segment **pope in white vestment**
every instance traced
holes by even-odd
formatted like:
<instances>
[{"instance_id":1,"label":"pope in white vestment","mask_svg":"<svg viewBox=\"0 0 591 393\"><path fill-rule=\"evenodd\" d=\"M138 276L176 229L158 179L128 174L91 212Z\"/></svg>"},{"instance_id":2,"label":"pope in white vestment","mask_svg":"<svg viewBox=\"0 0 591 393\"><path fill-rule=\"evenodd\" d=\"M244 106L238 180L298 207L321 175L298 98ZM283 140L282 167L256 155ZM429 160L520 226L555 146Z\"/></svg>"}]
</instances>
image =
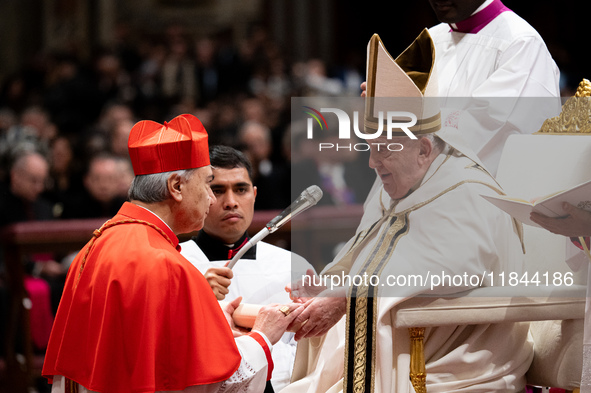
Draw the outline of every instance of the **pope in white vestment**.
<instances>
[{"instance_id":1,"label":"pope in white vestment","mask_svg":"<svg viewBox=\"0 0 591 393\"><path fill-rule=\"evenodd\" d=\"M456 153L450 156L441 155L432 165L419 188L407 197L393 204L387 194L381 191L374 194L370 206L383 206L387 209L381 217L377 209L364 216L364 229L344 247L343 252L321 274L378 275L383 283L390 277L409 277L416 274L427 278L427 273L454 276L467 274L480 276L485 272L520 272L522 259L521 245L510 217L484 200L479 194L497 194L498 186L471 160ZM412 392L409 380L409 335L406 329L399 330L394 327L396 305L407 298L421 293L428 289L409 284L401 287L379 287L375 298L352 297L349 302L366 301L373 304L376 320L354 321L362 332L376 334L372 339L361 337L351 342L351 335L355 330L349 314L324 337L311 339L309 345L303 344L311 362L294 370L294 379L304 377L283 392L343 392L342 377L346 378L344 359L348 359L349 365L359 363L374 386L374 390L361 390L367 392ZM426 329L425 354L428 392L514 392L522 390L525 384L524 375L530 364L534 352L528 341L528 325L503 324L499 325L462 326ZM438 288L440 292L459 292L465 287ZM373 218L385 220L369 234ZM369 345L365 350L355 354L355 345ZM387 251L379 262L372 256ZM349 335L349 347L342 339L346 331ZM374 339L375 347L369 346Z\"/></svg>"},{"instance_id":2,"label":"pope in white vestment","mask_svg":"<svg viewBox=\"0 0 591 393\"><path fill-rule=\"evenodd\" d=\"M406 299L422 294L446 294L460 292L474 285L466 281L449 280L431 289L432 277L494 277L501 272L522 272L523 253L519 228L508 215L485 201L480 195L503 193L500 187L475 156L458 137L457 129L448 127L413 142L402 136L389 141L404 144L404 149L396 153L380 152L372 147L369 164L378 174L382 183L371 191L357 234L345 246L333 262L322 271L321 276L378 277L372 282L347 287L346 315L322 337L314 337L300 343L292 383L282 392L413 392L414 388L409 380L410 332L395 328L397 306ZM527 324L505 324L428 328L425 332L426 387L428 392L518 392L525 388L525 375L533 356ZM425 31L396 61L396 67L389 66L383 45L372 41L368 57L377 59L368 64L368 97L375 97L375 86L397 80L387 98L396 94L402 97L416 96L416 91L426 96L436 89L436 73L433 62L434 50L429 34ZM310 312L304 311L300 317L306 318L313 314L314 304L340 304L342 299L317 297L309 301ZM309 329L317 322L311 317L301 330ZM449 144L444 147L437 145L439 137ZM425 109L423 119L434 119ZM408 82L395 74L408 74ZM427 61L427 75L421 75Z\"/></svg>"}]
</instances>

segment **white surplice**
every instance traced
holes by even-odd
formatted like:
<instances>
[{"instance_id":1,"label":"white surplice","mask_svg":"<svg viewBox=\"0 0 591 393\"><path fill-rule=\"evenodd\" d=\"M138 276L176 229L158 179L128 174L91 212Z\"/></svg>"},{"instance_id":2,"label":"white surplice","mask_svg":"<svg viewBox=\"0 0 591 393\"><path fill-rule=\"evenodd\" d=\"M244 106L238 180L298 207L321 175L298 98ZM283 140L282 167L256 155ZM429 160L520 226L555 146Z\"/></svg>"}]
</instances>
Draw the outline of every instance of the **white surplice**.
<instances>
[{"instance_id":1,"label":"white surplice","mask_svg":"<svg viewBox=\"0 0 591 393\"><path fill-rule=\"evenodd\" d=\"M503 145L508 136L517 133L526 134L536 132L547 118L560 114L559 71L542 38L530 24L513 12L503 12L476 34L451 31L449 24L442 23L429 29L435 46L440 97L464 97L460 100L449 100L441 106L448 108L441 114L444 123L450 113L460 109L460 117L454 121L461 130L465 130L467 141L490 172L495 176ZM491 97L512 98L520 97L520 101L495 100Z\"/></svg>"},{"instance_id":2,"label":"white surplice","mask_svg":"<svg viewBox=\"0 0 591 393\"><path fill-rule=\"evenodd\" d=\"M407 231L390 244L394 249L384 268L379 273L380 283L386 283L387 277L442 275L475 275L522 272L523 256L521 242L510 217L483 199L480 194L496 194L498 185L487 174L466 157L440 155L431 166L419 188L390 208L390 198L377 188L367 206L358 234L362 234L385 213L402 217L406 211ZM428 392L517 392L525 387L525 375L534 354L528 335L528 326L519 324L486 325L428 328L425 333L425 354ZM426 288L410 284L397 287L379 284L375 331L376 349L373 353L376 373L372 377L375 393L413 392L409 380L409 360L410 340L406 329L399 330L394 327L396 307L403 300L426 292ZM344 317L325 337L301 342L294 371L294 382L282 391L286 393L339 392L343 389L345 351L345 322ZM387 221L351 249L357 235L321 274L363 274L363 268L378 241L389 228ZM467 289L459 284L436 289L436 293L458 292ZM371 361L372 352L367 352L367 362ZM381 250L386 244L378 244Z\"/></svg>"}]
</instances>

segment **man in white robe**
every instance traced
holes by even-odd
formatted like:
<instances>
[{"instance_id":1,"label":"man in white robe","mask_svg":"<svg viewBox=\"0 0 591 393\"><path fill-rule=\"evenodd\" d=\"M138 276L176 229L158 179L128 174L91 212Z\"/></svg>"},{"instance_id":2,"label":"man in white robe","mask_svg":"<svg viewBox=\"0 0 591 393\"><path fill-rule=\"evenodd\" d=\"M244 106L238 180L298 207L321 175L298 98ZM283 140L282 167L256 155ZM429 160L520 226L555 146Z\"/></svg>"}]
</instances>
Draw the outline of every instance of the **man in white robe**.
<instances>
[{"instance_id":1,"label":"man in white robe","mask_svg":"<svg viewBox=\"0 0 591 393\"><path fill-rule=\"evenodd\" d=\"M260 241L247 251L231 270L226 267L227 263L249 239L247 231L252 222L257 188L252 185L251 165L247 158L240 152L230 147L217 145L210 148L210 158L213 168L214 179L210 184L217 201L211 206L202 231L188 241L181 243L181 254L205 275L219 300L241 298L244 303L263 305L274 303L287 303L291 301L285 287L297 277L301 277L309 269L314 269L303 258L288 251L265 242ZM289 383L297 344L294 339L294 333L286 332L278 343L273 346L272 355L274 366L271 382L274 391L278 391Z\"/></svg>"},{"instance_id":2,"label":"man in white robe","mask_svg":"<svg viewBox=\"0 0 591 393\"><path fill-rule=\"evenodd\" d=\"M327 289L318 296L310 298L305 292L311 290L304 285L292 287L292 295L306 302L307 307L293 324L307 322L296 332L296 339L312 338L300 344L292 384L282 392L414 392L409 379L409 357L410 343L408 331L395 329L396 306L406 299L421 294L446 294L463 291L475 284L459 277L497 277L498 273L521 272L523 257L520 237L511 217L485 201L480 195L502 193L500 188L471 151L463 146L454 128L447 128L433 134L420 135L418 141L403 137L374 139L369 164L378 174L381 184L370 196L358 231L320 276L348 277L357 282L364 277L374 278L356 285ZM429 328L425 333L426 386L428 392L518 392L525 388L525 374L533 355L527 324L488 325ZM374 72L398 82L390 94L404 97L415 96L417 91L426 95L435 89L434 48L428 34L424 32L396 61L401 67L381 71L379 60ZM376 149L379 143L401 143L405 148L397 152ZM395 76L405 71L409 78L405 87L404 78ZM414 71L426 68L430 71L425 75ZM371 74L367 86L373 86ZM484 285L491 285L490 280L484 280ZM434 281L434 275L442 280Z\"/></svg>"},{"instance_id":3,"label":"man in white robe","mask_svg":"<svg viewBox=\"0 0 591 393\"><path fill-rule=\"evenodd\" d=\"M451 1L452 6L447 7L440 0L428 0L441 23L429 29L435 45L440 97L466 97L461 100L450 100L449 107L460 110L459 118L449 119L470 132L467 142L491 173L495 175L501 152L507 137L515 133L532 133L538 131L544 120L560 113L559 71L542 38L530 24L502 4L500 0L476 0L461 2ZM527 97L532 99L516 100L508 104L490 97L510 98L515 97ZM486 121L492 114L496 121ZM487 109L488 105L494 107L494 111ZM547 99L554 96L555 100Z\"/></svg>"},{"instance_id":4,"label":"man in white robe","mask_svg":"<svg viewBox=\"0 0 591 393\"><path fill-rule=\"evenodd\" d=\"M438 97L448 98L442 101L442 117L444 125L466 130L465 135L466 141L492 175L496 173L502 149L508 136L517 133L529 134L538 131L545 119L558 115L560 111L559 71L542 38L530 24L502 4L500 0L487 0L449 1L428 0L441 23L429 29L435 46L439 88Z\"/></svg>"}]
</instances>

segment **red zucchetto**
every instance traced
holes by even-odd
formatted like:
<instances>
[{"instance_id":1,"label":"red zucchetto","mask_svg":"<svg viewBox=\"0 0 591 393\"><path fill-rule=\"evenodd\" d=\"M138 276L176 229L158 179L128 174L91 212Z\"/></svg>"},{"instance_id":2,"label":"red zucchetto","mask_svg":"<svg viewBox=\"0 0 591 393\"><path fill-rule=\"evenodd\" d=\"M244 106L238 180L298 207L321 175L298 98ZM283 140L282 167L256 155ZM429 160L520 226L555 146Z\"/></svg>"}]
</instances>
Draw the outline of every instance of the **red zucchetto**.
<instances>
[{"instance_id":1,"label":"red zucchetto","mask_svg":"<svg viewBox=\"0 0 591 393\"><path fill-rule=\"evenodd\" d=\"M128 141L128 148L135 176L196 168L210 165L208 146L208 134L199 119L189 114L184 114L176 117L163 125L154 121L146 120L136 123L131 130Z\"/></svg>"}]
</instances>

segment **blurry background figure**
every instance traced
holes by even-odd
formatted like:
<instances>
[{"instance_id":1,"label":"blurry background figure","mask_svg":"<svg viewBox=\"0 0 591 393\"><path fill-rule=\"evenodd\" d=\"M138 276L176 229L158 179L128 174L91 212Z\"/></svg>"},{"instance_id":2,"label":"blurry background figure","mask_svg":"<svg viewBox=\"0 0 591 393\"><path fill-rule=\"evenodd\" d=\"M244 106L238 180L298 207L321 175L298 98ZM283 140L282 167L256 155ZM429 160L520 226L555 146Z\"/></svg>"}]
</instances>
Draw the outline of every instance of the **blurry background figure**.
<instances>
[{"instance_id":1,"label":"blurry background figure","mask_svg":"<svg viewBox=\"0 0 591 393\"><path fill-rule=\"evenodd\" d=\"M99 128L100 128L106 133L118 124L123 121L129 121L135 123L135 118L134 114L132 110L128 105L117 103L111 103L105 105L103 110L97 122Z\"/></svg>"},{"instance_id":2,"label":"blurry background figure","mask_svg":"<svg viewBox=\"0 0 591 393\"><path fill-rule=\"evenodd\" d=\"M215 99L219 92L220 88L220 75L216 59L216 44L211 38L201 38L196 41L195 46L195 68L194 81L191 86L195 89L195 93L198 105L205 105Z\"/></svg>"},{"instance_id":3,"label":"blurry background figure","mask_svg":"<svg viewBox=\"0 0 591 393\"><path fill-rule=\"evenodd\" d=\"M366 156L354 150L345 154L341 151L328 151L315 155L313 159L303 161L293 166L292 171L293 196L297 196L301 190L306 189L305 184L318 184L324 192L324 197L318 204L323 205L343 206L363 203L372 185L375 175L362 166L367 160Z\"/></svg>"},{"instance_id":4,"label":"blurry background figure","mask_svg":"<svg viewBox=\"0 0 591 393\"><path fill-rule=\"evenodd\" d=\"M50 174L46 192L43 195L54 204L54 216L61 217L65 200L78 193L82 190L82 174L78 162L74 156L74 150L71 142L69 138L65 136L58 136L51 142L49 158L50 166Z\"/></svg>"},{"instance_id":5,"label":"blurry background figure","mask_svg":"<svg viewBox=\"0 0 591 393\"><path fill-rule=\"evenodd\" d=\"M296 121L290 129L291 139L291 171L292 199L296 197L303 189L312 184L320 186L324 194L318 205L342 206L362 204L365 200L376 178L375 171L368 166L369 156L369 146L366 142L354 137L348 140L343 140L333 131L338 129L336 116L326 116L328 123L328 129L315 133L313 139L308 139L306 135L306 125Z\"/></svg>"},{"instance_id":6,"label":"blurry background figure","mask_svg":"<svg viewBox=\"0 0 591 393\"><path fill-rule=\"evenodd\" d=\"M11 109L7 108L0 108L0 134L2 134L12 126L16 124L17 120L16 114Z\"/></svg>"},{"instance_id":7,"label":"blurry background figure","mask_svg":"<svg viewBox=\"0 0 591 393\"><path fill-rule=\"evenodd\" d=\"M71 53L61 53L54 56L52 68L47 76L47 82L43 94L43 105L48 111L60 131L68 135L74 136L79 134L96 121L101 110L103 102L92 74L85 69L81 60Z\"/></svg>"},{"instance_id":8,"label":"blurry background figure","mask_svg":"<svg viewBox=\"0 0 591 393\"><path fill-rule=\"evenodd\" d=\"M132 85L131 77L128 72L124 69L120 59L115 52L108 50L103 50L96 58L94 62L94 72L95 74L93 78L96 84L96 89L98 93L98 98L101 102L99 107L104 107L107 103L112 102L130 103L135 99L136 93L135 85Z\"/></svg>"},{"instance_id":9,"label":"blurry background figure","mask_svg":"<svg viewBox=\"0 0 591 393\"><path fill-rule=\"evenodd\" d=\"M278 55L270 60L268 70L264 68L259 68L258 71L253 74L249 82L249 89L256 97L266 97L275 100L280 100L284 97L290 94L291 88L291 83L290 78L287 72L287 65L285 59Z\"/></svg>"},{"instance_id":10,"label":"blurry background figure","mask_svg":"<svg viewBox=\"0 0 591 393\"><path fill-rule=\"evenodd\" d=\"M266 126L260 123L252 121L248 121L242 125L239 131L239 140L244 152L253 165L253 183L257 187L266 191L257 197L256 205L256 209L262 210L267 209L284 209L291 203L290 196L289 169L284 163L273 162L271 159L272 147L271 130Z\"/></svg>"},{"instance_id":11,"label":"blurry background figure","mask_svg":"<svg viewBox=\"0 0 591 393\"><path fill-rule=\"evenodd\" d=\"M132 126L135 122L134 113L128 105L114 102L105 105L97 121L87 128L80 131L76 138L72 137L75 151L75 159L79 162L84 163L91 157L106 152L110 152L114 155L128 157L126 149L123 151L122 144L127 142L127 137Z\"/></svg>"},{"instance_id":12,"label":"blurry background figure","mask_svg":"<svg viewBox=\"0 0 591 393\"><path fill-rule=\"evenodd\" d=\"M0 203L0 226L16 222L53 219L53 211L51 203L40 196L45 189L49 173L49 165L47 159L36 151L24 150L15 154L10 170L9 181L9 185L3 185L0 195L2 203Z\"/></svg>"},{"instance_id":13,"label":"blurry background figure","mask_svg":"<svg viewBox=\"0 0 591 393\"><path fill-rule=\"evenodd\" d=\"M133 182L134 174L131 162L129 158L118 157L116 158L117 174L117 189L116 194L118 198L127 200L128 191L132 181Z\"/></svg>"},{"instance_id":14,"label":"blurry background figure","mask_svg":"<svg viewBox=\"0 0 591 393\"><path fill-rule=\"evenodd\" d=\"M328 76L325 62L319 59L310 59L306 65L306 72L305 81L308 88L309 88L312 95L329 96L335 96L343 94L343 86L340 80Z\"/></svg>"},{"instance_id":15,"label":"blurry background figure","mask_svg":"<svg viewBox=\"0 0 591 393\"><path fill-rule=\"evenodd\" d=\"M30 106L24 110L21 116L21 125L24 127L31 127L36 130L36 134L41 143L46 146L49 141L57 136L57 128L51 121L48 113L41 106Z\"/></svg>"},{"instance_id":16,"label":"blurry background figure","mask_svg":"<svg viewBox=\"0 0 591 393\"><path fill-rule=\"evenodd\" d=\"M174 29L179 30L174 32L169 27L168 48L168 52L161 69L161 92L167 104L171 108L181 104L189 105L189 111L194 107L196 98L195 77L195 61L192 55L189 40L185 35L180 26L175 26Z\"/></svg>"},{"instance_id":17,"label":"blurry background figure","mask_svg":"<svg viewBox=\"0 0 591 393\"><path fill-rule=\"evenodd\" d=\"M0 227L10 224L27 221L49 220L54 218L52 204L41 196L45 188L49 173L49 164L46 158L37 152L24 149L17 152L10 167L9 178L9 184L4 184L0 189ZM35 350L42 351L46 348L53 321L53 315L51 311L50 286L42 279L37 277L45 268L48 272L59 268L59 264L53 260L53 254L35 254L28 256L27 267L27 273L24 284L32 303L30 311L31 327L31 334ZM3 334L8 316L3 314L0 319ZM23 337L17 337L20 341Z\"/></svg>"},{"instance_id":18,"label":"blurry background figure","mask_svg":"<svg viewBox=\"0 0 591 393\"><path fill-rule=\"evenodd\" d=\"M129 154L127 148L127 143L131 129L135 123L135 122L129 119L123 119L117 121L113 126L110 131L110 150L115 156L123 158L129 158Z\"/></svg>"},{"instance_id":19,"label":"blurry background figure","mask_svg":"<svg viewBox=\"0 0 591 393\"><path fill-rule=\"evenodd\" d=\"M27 150L36 151L44 155L48 153L50 141L57 135L57 128L50 120L48 113L42 107L36 106L30 106L25 108L20 116L16 116L14 112L3 110L4 114L0 123L0 181L8 181L8 168L15 156L22 150Z\"/></svg>"},{"instance_id":20,"label":"blurry background figure","mask_svg":"<svg viewBox=\"0 0 591 393\"><path fill-rule=\"evenodd\" d=\"M125 198L118 195L119 189L119 176L117 159L108 153L103 153L95 156L89 161L88 168L84 176L83 181L84 189L77 195L75 195L65 201L62 218L92 218L109 217L115 214L119 209L125 200Z\"/></svg>"},{"instance_id":21,"label":"blurry background figure","mask_svg":"<svg viewBox=\"0 0 591 393\"><path fill-rule=\"evenodd\" d=\"M243 122L250 122L248 121L256 122L262 124L268 125L268 108L266 108L262 100L258 98L247 98L241 101L241 113Z\"/></svg>"}]
</instances>

